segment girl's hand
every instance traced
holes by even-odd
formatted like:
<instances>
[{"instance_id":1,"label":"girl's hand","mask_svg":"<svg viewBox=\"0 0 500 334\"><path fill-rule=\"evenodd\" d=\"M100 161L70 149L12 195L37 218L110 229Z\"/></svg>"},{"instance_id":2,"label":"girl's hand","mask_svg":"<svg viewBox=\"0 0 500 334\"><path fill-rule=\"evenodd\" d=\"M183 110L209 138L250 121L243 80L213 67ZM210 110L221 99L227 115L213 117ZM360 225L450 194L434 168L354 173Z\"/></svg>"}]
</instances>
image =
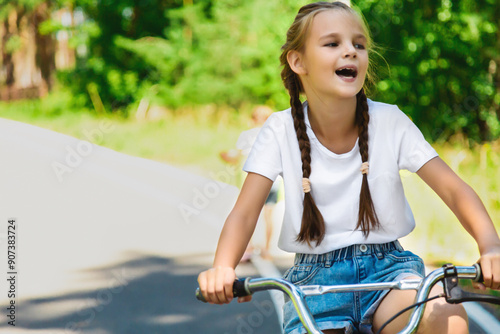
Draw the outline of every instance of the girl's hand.
<instances>
[{"instance_id":1,"label":"girl's hand","mask_svg":"<svg viewBox=\"0 0 500 334\"><path fill-rule=\"evenodd\" d=\"M226 304L231 302L233 298L233 284L236 278L235 270L231 267L223 267L219 266L205 271L199 274L198 279L200 290L209 304ZM238 302L246 302L251 300L251 296L238 298Z\"/></svg>"},{"instance_id":2,"label":"girl's hand","mask_svg":"<svg viewBox=\"0 0 500 334\"><path fill-rule=\"evenodd\" d=\"M489 288L493 289L498 290L500 289L500 246L493 248L482 254L478 262L480 263L483 276L484 280L484 284L476 284L476 288L482 289Z\"/></svg>"}]
</instances>

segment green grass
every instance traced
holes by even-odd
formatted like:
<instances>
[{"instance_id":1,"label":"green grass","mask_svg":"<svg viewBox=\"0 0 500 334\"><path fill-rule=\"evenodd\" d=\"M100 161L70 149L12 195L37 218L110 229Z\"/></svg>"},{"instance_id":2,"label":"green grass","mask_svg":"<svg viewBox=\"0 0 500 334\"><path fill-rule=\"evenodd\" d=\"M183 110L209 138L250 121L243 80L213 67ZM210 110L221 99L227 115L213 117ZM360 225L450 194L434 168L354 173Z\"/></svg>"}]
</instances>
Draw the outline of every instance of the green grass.
<instances>
[{"instance_id":1,"label":"green grass","mask_svg":"<svg viewBox=\"0 0 500 334\"><path fill-rule=\"evenodd\" d=\"M163 162L207 176L226 170L226 166L218 156L221 151L233 148L240 133L250 127L249 118L251 107L237 114L226 108L205 107L194 109L187 108L180 110L166 112L163 119L156 121L138 121L133 117L128 117L112 115L98 116L90 110L68 110L64 107L70 98L64 94L39 101L23 101L12 103L0 103L0 116L50 129L86 140L84 133L99 128L104 120L112 125L111 130L104 132L101 140L95 143L124 153ZM477 260L479 254L475 242L464 230L451 212L433 192L414 174L402 172L402 177L407 197L415 216L417 223L416 229L407 237L402 240L404 245L416 252L429 262L435 263L452 261L457 264L469 264ZM467 182L473 187L482 199L498 229L500 228L500 141L468 149L464 143L457 140L452 144L433 145L442 158ZM239 184L235 176L230 183Z\"/></svg>"}]
</instances>

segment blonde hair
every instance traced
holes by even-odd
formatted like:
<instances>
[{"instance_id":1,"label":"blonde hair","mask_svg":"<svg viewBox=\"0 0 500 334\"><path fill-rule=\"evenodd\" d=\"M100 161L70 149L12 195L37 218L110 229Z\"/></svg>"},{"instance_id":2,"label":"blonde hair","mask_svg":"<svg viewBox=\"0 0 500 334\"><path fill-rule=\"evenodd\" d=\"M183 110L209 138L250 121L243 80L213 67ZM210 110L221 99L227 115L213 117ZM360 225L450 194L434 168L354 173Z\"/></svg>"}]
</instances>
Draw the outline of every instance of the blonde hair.
<instances>
[{"instance_id":1,"label":"blonde hair","mask_svg":"<svg viewBox=\"0 0 500 334\"><path fill-rule=\"evenodd\" d=\"M311 147L306 128L303 106L300 100L300 93L304 92L299 76L293 71L288 63L287 56L289 52L293 50L303 52L312 21L318 13L328 10L340 10L357 18L367 40L366 48L369 55L373 45L366 23L362 15L344 3L337 0L337 2L319 2L306 5L301 8L287 33L286 43L282 47L282 53L280 57L280 61L283 68L281 75L285 88L289 91L291 109L297 138L301 154L303 178L308 179L311 173L311 157L310 153ZM304 197L304 205L301 228L296 240L311 245L311 242L321 243L325 235L325 226L323 217L316 205L311 192L305 192ZM378 228L380 224L375 211L368 184L367 175L363 173L360 199L357 228L361 230L366 237L372 228ZM368 129L369 117L367 99L364 87L356 96L357 100L355 121L358 128L359 139L358 143L362 162L368 162ZM366 80L371 81L373 77L369 60L368 70Z\"/></svg>"}]
</instances>

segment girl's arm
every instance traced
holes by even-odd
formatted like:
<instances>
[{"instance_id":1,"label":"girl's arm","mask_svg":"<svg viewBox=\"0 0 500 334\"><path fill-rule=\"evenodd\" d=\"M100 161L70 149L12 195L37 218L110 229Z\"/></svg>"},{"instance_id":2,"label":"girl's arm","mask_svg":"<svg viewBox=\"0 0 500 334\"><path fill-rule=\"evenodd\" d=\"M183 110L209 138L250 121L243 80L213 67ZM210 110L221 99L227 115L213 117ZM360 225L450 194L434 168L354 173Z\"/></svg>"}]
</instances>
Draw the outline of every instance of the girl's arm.
<instances>
[{"instance_id":1,"label":"girl's arm","mask_svg":"<svg viewBox=\"0 0 500 334\"><path fill-rule=\"evenodd\" d=\"M242 257L254 231L260 213L273 183L270 179L255 173L249 173L246 178L236 203L233 209L227 218L220 236L214 261L213 268L201 273L198 278L200 289L205 298L208 302L217 304L228 303L232 300L233 296L232 291L232 286L236 276L234 270Z\"/></svg>"},{"instance_id":2,"label":"girl's arm","mask_svg":"<svg viewBox=\"0 0 500 334\"><path fill-rule=\"evenodd\" d=\"M493 289L500 289L500 240L493 224L493 223L480 199L473 189L458 176L453 171L441 158L436 157L425 164L417 173L421 179L430 186L453 212L464 227L477 242L481 256L479 261L481 265L484 277L484 282L485 286Z\"/></svg>"}]
</instances>

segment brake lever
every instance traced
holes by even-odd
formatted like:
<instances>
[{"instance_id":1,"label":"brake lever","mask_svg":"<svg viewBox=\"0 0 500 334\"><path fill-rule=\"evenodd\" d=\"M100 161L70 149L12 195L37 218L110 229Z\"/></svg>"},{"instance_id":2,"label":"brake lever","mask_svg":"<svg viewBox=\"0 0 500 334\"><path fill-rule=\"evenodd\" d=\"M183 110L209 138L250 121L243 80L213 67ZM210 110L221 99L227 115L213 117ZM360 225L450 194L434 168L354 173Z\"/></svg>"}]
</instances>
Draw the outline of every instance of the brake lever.
<instances>
[{"instance_id":1,"label":"brake lever","mask_svg":"<svg viewBox=\"0 0 500 334\"><path fill-rule=\"evenodd\" d=\"M445 276L443 280L445 297L447 302L453 304L472 301L485 302L500 305L500 298L490 295L475 293L470 292L462 290L459 285L459 281L456 268L453 264L445 264L443 267Z\"/></svg>"}]
</instances>

